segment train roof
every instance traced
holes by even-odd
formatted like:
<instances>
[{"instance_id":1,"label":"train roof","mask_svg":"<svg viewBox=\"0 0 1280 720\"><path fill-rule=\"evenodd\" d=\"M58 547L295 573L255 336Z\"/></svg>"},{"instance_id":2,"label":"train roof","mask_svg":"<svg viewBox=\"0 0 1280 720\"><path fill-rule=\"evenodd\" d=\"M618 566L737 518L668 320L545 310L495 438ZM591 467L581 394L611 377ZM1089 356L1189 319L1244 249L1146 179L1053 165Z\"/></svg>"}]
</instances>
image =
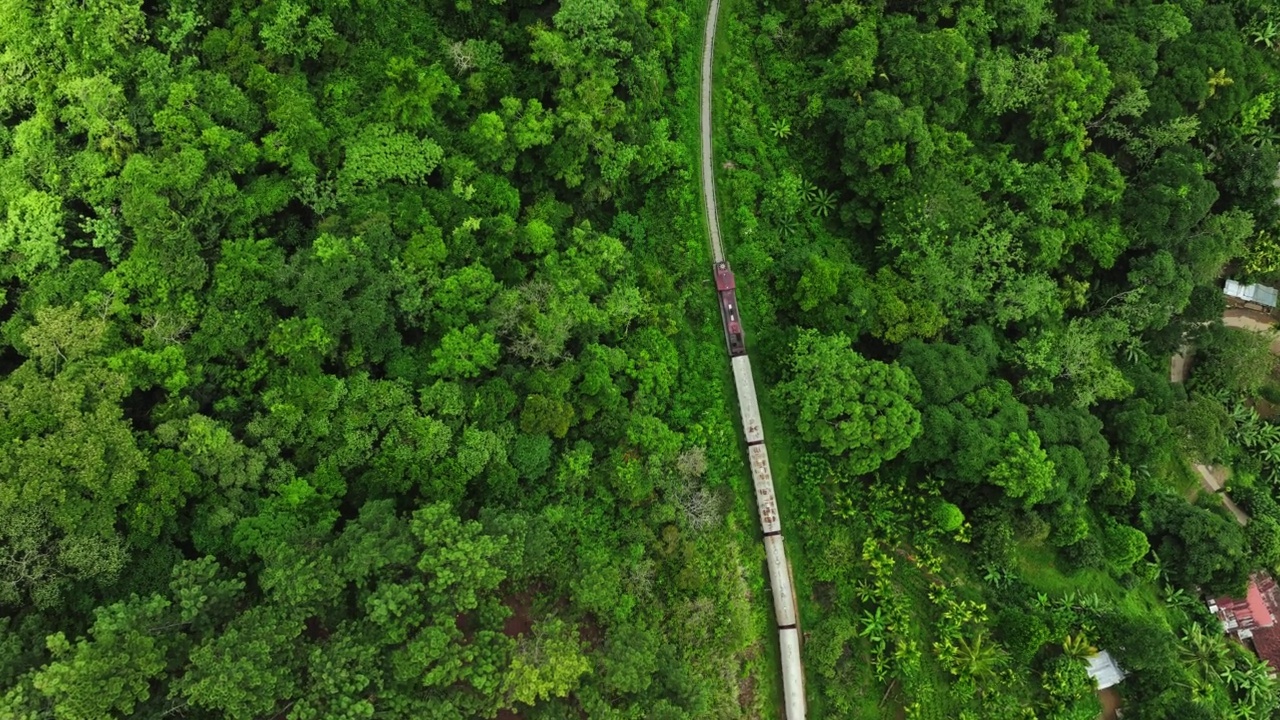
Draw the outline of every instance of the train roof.
<instances>
[{"instance_id":1,"label":"train roof","mask_svg":"<svg viewBox=\"0 0 1280 720\"><path fill-rule=\"evenodd\" d=\"M715 268L715 273L717 289L721 291L735 289L736 285L734 275L726 262L717 264Z\"/></svg>"}]
</instances>

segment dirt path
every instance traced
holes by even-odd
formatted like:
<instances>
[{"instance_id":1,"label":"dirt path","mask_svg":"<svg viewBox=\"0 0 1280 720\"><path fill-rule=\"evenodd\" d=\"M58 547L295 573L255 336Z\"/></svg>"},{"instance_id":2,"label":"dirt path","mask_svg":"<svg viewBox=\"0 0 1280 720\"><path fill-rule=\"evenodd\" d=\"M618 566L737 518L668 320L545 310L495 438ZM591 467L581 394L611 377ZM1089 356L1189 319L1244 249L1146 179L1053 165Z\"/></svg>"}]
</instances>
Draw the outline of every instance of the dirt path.
<instances>
[{"instance_id":1,"label":"dirt path","mask_svg":"<svg viewBox=\"0 0 1280 720\"><path fill-rule=\"evenodd\" d=\"M1227 468L1220 466L1209 466L1202 464L1194 464L1193 466L1200 478L1202 487L1209 493L1218 495L1222 500L1224 505L1232 514L1240 525L1246 525L1250 518L1223 490L1228 474Z\"/></svg>"},{"instance_id":2,"label":"dirt path","mask_svg":"<svg viewBox=\"0 0 1280 720\"><path fill-rule=\"evenodd\" d=\"M1223 322L1225 326L1251 330L1258 332L1276 332L1275 320L1265 313L1239 308L1231 308L1224 313ZM1270 347L1272 354L1280 355L1280 334L1272 339Z\"/></svg>"},{"instance_id":3,"label":"dirt path","mask_svg":"<svg viewBox=\"0 0 1280 720\"><path fill-rule=\"evenodd\" d=\"M1191 347L1184 345L1179 352L1171 357L1170 368L1170 381L1173 383L1183 383L1187 378L1190 366Z\"/></svg>"}]
</instances>

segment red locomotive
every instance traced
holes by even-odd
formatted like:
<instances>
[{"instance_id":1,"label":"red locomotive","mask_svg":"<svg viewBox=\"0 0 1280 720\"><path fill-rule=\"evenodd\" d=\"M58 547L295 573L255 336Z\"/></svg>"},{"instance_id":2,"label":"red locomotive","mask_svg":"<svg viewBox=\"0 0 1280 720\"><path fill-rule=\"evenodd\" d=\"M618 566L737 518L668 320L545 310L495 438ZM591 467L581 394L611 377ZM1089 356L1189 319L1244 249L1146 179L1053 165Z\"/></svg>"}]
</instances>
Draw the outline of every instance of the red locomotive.
<instances>
[{"instance_id":1,"label":"red locomotive","mask_svg":"<svg viewBox=\"0 0 1280 720\"><path fill-rule=\"evenodd\" d=\"M739 314L736 298L736 288L734 276L727 262L719 262L714 265L715 277L727 346L731 357L746 355L745 339Z\"/></svg>"}]
</instances>

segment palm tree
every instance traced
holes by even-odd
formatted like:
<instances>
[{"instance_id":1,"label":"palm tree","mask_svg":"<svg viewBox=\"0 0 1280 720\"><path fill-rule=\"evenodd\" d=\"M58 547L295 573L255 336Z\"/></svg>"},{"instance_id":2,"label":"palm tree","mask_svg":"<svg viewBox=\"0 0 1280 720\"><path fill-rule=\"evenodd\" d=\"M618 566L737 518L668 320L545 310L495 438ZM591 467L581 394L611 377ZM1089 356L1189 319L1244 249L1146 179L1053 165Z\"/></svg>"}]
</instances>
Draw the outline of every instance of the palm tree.
<instances>
[{"instance_id":1,"label":"palm tree","mask_svg":"<svg viewBox=\"0 0 1280 720\"><path fill-rule=\"evenodd\" d=\"M858 580L854 587L855 594L860 602L864 604L868 604L876 598L875 588L864 580Z\"/></svg>"},{"instance_id":2,"label":"palm tree","mask_svg":"<svg viewBox=\"0 0 1280 720\"><path fill-rule=\"evenodd\" d=\"M801 195L802 199L807 203L812 203L814 200L819 190L815 184L806 180L802 180Z\"/></svg>"},{"instance_id":3,"label":"palm tree","mask_svg":"<svg viewBox=\"0 0 1280 720\"><path fill-rule=\"evenodd\" d=\"M1208 80L1209 92L1209 97L1214 97L1218 88L1230 86L1234 83L1233 79L1227 76L1225 67L1215 71L1212 67L1210 67Z\"/></svg>"},{"instance_id":4,"label":"palm tree","mask_svg":"<svg viewBox=\"0 0 1280 720\"><path fill-rule=\"evenodd\" d=\"M951 673L971 678L981 686L983 682L988 682L997 678L1000 670L1008 661L1008 653L997 644L987 639L984 631L978 631L970 641L962 637L956 640Z\"/></svg>"},{"instance_id":5,"label":"palm tree","mask_svg":"<svg viewBox=\"0 0 1280 720\"><path fill-rule=\"evenodd\" d=\"M1245 703L1251 708L1258 705L1261 700L1275 697L1278 682L1272 677L1270 666L1251 655L1241 652L1237 658L1243 666L1237 665L1226 668L1220 673L1220 677L1234 690L1243 696Z\"/></svg>"},{"instance_id":6,"label":"palm tree","mask_svg":"<svg viewBox=\"0 0 1280 720\"><path fill-rule=\"evenodd\" d=\"M1079 660L1084 660L1097 653L1097 649L1088 641L1083 632L1073 635L1067 635L1063 641L1063 654L1067 657Z\"/></svg>"},{"instance_id":7,"label":"palm tree","mask_svg":"<svg viewBox=\"0 0 1280 720\"><path fill-rule=\"evenodd\" d=\"M1075 590L1069 590L1063 595L1055 600L1053 604L1056 607L1060 609L1074 609L1077 602L1077 594Z\"/></svg>"},{"instance_id":8,"label":"palm tree","mask_svg":"<svg viewBox=\"0 0 1280 720\"><path fill-rule=\"evenodd\" d=\"M780 236L786 238L790 237L796 233L799 227L794 218L788 217L783 217L778 220L776 224Z\"/></svg>"},{"instance_id":9,"label":"palm tree","mask_svg":"<svg viewBox=\"0 0 1280 720\"><path fill-rule=\"evenodd\" d=\"M1077 597L1075 605L1076 609L1083 611L1096 612L1100 611L1104 605L1102 598L1095 592L1082 593Z\"/></svg>"},{"instance_id":10,"label":"palm tree","mask_svg":"<svg viewBox=\"0 0 1280 720\"><path fill-rule=\"evenodd\" d=\"M1131 466L1131 470L1132 476L1135 480L1142 481L1150 480L1152 476L1150 468L1146 464L1141 463Z\"/></svg>"},{"instance_id":11,"label":"palm tree","mask_svg":"<svg viewBox=\"0 0 1280 720\"><path fill-rule=\"evenodd\" d=\"M877 607L874 612L865 610L861 618L862 629L858 634L862 637L866 637L876 647L878 652L883 652L886 644L886 636L891 627L881 608Z\"/></svg>"},{"instance_id":12,"label":"palm tree","mask_svg":"<svg viewBox=\"0 0 1280 720\"><path fill-rule=\"evenodd\" d=\"M998 588L1005 586L1008 582L1011 574L1005 568L992 564L988 564L983 567L984 573L983 580L993 587Z\"/></svg>"},{"instance_id":13,"label":"palm tree","mask_svg":"<svg viewBox=\"0 0 1280 720\"><path fill-rule=\"evenodd\" d=\"M1132 364L1137 364L1145 360L1149 357L1147 353L1141 344L1141 340L1135 337L1126 342L1123 350L1126 361Z\"/></svg>"},{"instance_id":14,"label":"palm tree","mask_svg":"<svg viewBox=\"0 0 1280 720\"><path fill-rule=\"evenodd\" d=\"M1163 590L1165 602L1170 606L1184 608L1198 604L1198 601L1184 590L1165 583Z\"/></svg>"},{"instance_id":15,"label":"palm tree","mask_svg":"<svg viewBox=\"0 0 1280 720\"><path fill-rule=\"evenodd\" d=\"M1194 622L1183 635L1183 642L1179 647L1179 652L1183 659L1191 668L1197 677L1205 679L1219 677L1224 670L1230 667L1229 649L1222 636L1205 631L1204 627Z\"/></svg>"},{"instance_id":16,"label":"palm tree","mask_svg":"<svg viewBox=\"0 0 1280 720\"><path fill-rule=\"evenodd\" d=\"M1188 690L1192 703L1203 708L1212 708L1218 704L1218 688L1214 683L1195 674L1188 676L1187 681L1179 684Z\"/></svg>"},{"instance_id":17,"label":"palm tree","mask_svg":"<svg viewBox=\"0 0 1280 720\"><path fill-rule=\"evenodd\" d=\"M825 218L834 209L836 200L834 194L824 189L818 189L810 200L812 213Z\"/></svg>"},{"instance_id":18,"label":"palm tree","mask_svg":"<svg viewBox=\"0 0 1280 720\"><path fill-rule=\"evenodd\" d=\"M1280 131L1273 127L1268 125L1261 125L1253 130L1249 135L1247 139L1251 146L1255 148L1268 147L1273 147L1277 144L1280 144Z\"/></svg>"},{"instance_id":19,"label":"palm tree","mask_svg":"<svg viewBox=\"0 0 1280 720\"><path fill-rule=\"evenodd\" d=\"M777 139L786 139L791 133L791 129L789 120L784 118L771 122L770 131Z\"/></svg>"}]
</instances>

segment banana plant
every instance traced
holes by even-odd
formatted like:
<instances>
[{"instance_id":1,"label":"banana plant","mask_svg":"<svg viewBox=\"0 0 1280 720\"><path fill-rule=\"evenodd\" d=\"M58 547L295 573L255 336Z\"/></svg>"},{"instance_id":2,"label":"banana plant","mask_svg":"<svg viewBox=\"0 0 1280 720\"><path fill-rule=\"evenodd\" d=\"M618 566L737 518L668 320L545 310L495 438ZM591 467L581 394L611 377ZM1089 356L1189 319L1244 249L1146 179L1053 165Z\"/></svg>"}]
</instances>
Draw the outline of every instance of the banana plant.
<instances>
[{"instance_id":1,"label":"banana plant","mask_svg":"<svg viewBox=\"0 0 1280 720\"><path fill-rule=\"evenodd\" d=\"M1245 28L1254 43L1267 48L1273 48L1277 37L1280 36L1280 27L1271 19L1253 21Z\"/></svg>"},{"instance_id":2,"label":"banana plant","mask_svg":"<svg viewBox=\"0 0 1280 720\"><path fill-rule=\"evenodd\" d=\"M874 644L883 648L886 641L886 635L891 628L888 620L881 608L877 607L874 611L864 611L859 623L863 626L858 636L867 638Z\"/></svg>"},{"instance_id":3,"label":"banana plant","mask_svg":"<svg viewBox=\"0 0 1280 720\"><path fill-rule=\"evenodd\" d=\"M1256 422L1259 418L1254 408L1238 400L1226 404L1229 418L1236 424L1241 424L1251 422Z\"/></svg>"},{"instance_id":4,"label":"banana plant","mask_svg":"<svg viewBox=\"0 0 1280 720\"><path fill-rule=\"evenodd\" d=\"M1280 444L1273 444L1261 450L1259 454L1262 459L1267 463L1273 465L1280 464Z\"/></svg>"}]
</instances>

